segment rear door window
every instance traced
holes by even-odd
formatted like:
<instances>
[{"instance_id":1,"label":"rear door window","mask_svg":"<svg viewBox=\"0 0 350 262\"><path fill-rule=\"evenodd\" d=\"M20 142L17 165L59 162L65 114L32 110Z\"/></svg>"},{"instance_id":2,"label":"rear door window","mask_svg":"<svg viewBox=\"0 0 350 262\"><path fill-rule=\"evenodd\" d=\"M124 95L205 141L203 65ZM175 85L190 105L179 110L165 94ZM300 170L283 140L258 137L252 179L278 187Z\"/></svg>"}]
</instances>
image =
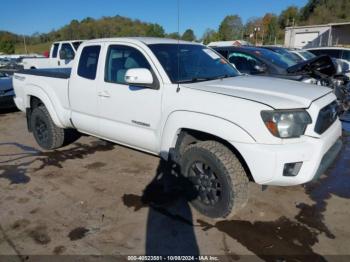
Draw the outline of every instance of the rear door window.
<instances>
[{"instance_id":1,"label":"rear door window","mask_svg":"<svg viewBox=\"0 0 350 262\"><path fill-rule=\"evenodd\" d=\"M79 62L78 69L78 75L85 78L93 80L96 78L96 74L97 70L99 56L101 47L99 46L86 46L82 51Z\"/></svg>"}]
</instances>

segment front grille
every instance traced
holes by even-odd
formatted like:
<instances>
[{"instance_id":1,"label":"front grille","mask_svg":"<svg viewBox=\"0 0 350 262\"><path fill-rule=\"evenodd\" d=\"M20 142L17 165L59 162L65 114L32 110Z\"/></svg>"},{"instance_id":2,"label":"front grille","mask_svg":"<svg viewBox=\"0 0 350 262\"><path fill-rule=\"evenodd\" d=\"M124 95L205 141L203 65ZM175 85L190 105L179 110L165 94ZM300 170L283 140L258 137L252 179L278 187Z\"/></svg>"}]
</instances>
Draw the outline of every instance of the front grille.
<instances>
[{"instance_id":1,"label":"front grille","mask_svg":"<svg viewBox=\"0 0 350 262\"><path fill-rule=\"evenodd\" d=\"M336 120L338 116L338 105L336 101L335 101L321 109L318 116L315 127L315 129L314 129L317 134L321 134L325 132Z\"/></svg>"}]
</instances>

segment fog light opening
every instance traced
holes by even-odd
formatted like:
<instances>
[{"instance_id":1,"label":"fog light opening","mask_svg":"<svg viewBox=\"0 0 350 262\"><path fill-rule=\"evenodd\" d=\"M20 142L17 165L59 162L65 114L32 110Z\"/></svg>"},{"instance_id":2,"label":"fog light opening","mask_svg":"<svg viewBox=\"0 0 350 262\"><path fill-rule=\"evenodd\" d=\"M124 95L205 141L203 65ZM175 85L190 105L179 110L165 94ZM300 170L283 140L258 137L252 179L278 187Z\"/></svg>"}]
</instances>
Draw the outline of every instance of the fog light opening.
<instances>
[{"instance_id":1,"label":"fog light opening","mask_svg":"<svg viewBox=\"0 0 350 262\"><path fill-rule=\"evenodd\" d=\"M293 177L298 175L299 172L302 166L303 162L296 162L294 163L287 163L284 165L283 176Z\"/></svg>"}]
</instances>

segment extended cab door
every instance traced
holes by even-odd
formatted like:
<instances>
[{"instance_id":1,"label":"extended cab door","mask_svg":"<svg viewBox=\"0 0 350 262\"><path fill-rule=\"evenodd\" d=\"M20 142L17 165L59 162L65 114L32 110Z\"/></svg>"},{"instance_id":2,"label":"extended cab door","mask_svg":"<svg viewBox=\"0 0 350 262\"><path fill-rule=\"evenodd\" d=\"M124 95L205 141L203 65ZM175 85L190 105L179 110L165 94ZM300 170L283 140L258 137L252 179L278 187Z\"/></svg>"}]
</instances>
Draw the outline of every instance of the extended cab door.
<instances>
[{"instance_id":1,"label":"extended cab door","mask_svg":"<svg viewBox=\"0 0 350 262\"><path fill-rule=\"evenodd\" d=\"M99 130L98 127L99 121L97 98L97 90L98 86L97 73L101 63L101 58L100 54L101 50L101 45L95 44L83 46L79 57L79 61L76 61L71 73L71 77L69 85L69 96L71 111L71 118L74 125L77 129L86 133L97 135Z\"/></svg>"},{"instance_id":2,"label":"extended cab door","mask_svg":"<svg viewBox=\"0 0 350 262\"><path fill-rule=\"evenodd\" d=\"M124 77L128 69L135 68L146 68L150 70L154 77L154 83L159 85L159 81L156 72L155 67L146 52L140 47L130 44L116 44L105 45L104 56L106 60L104 64L104 74L98 87L98 99L100 118L100 132L103 137L127 145L155 153L157 153L158 147L159 124L161 116L161 103L162 93L160 88L155 89L139 86L133 86L129 85L125 82Z\"/></svg>"}]
</instances>

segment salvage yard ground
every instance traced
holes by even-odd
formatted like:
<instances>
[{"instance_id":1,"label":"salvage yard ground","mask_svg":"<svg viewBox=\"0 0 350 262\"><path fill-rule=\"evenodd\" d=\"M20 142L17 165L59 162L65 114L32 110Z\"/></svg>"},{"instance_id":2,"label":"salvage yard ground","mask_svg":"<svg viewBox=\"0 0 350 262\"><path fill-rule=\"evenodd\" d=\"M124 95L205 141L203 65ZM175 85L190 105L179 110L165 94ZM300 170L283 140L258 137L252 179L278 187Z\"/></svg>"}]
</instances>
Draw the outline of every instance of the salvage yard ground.
<instances>
[{"instance_id":1,"label":"salvage yard ground","mask_svg":"<svg viewBox=\"0 0 350 262\"><path fill-rule=\"evenodd\" d=\"M330 255L350 255L350 135L350 124L344 124L344 149L333 167L317 181L304 186L284 187L269 187L264 191L257 185L251 184L251 197L247 206L231 221L212 221L200 215L188 205L182 184L171 173L169 165L153 156L86 136L59 150L50 152L41 151L31 135L27 132L24 113L19 112L0 112L0 255L14 255L13 259L32 261L31 255L148 255L159 254L226 255L222 261L233 261L247 258L260 260L273 261L271 255L290 255L301 260L308 260L302 255L313 255L320 259L342 259L347 262L347 257L334 257Z\"/></svg>"}]
</instances>

